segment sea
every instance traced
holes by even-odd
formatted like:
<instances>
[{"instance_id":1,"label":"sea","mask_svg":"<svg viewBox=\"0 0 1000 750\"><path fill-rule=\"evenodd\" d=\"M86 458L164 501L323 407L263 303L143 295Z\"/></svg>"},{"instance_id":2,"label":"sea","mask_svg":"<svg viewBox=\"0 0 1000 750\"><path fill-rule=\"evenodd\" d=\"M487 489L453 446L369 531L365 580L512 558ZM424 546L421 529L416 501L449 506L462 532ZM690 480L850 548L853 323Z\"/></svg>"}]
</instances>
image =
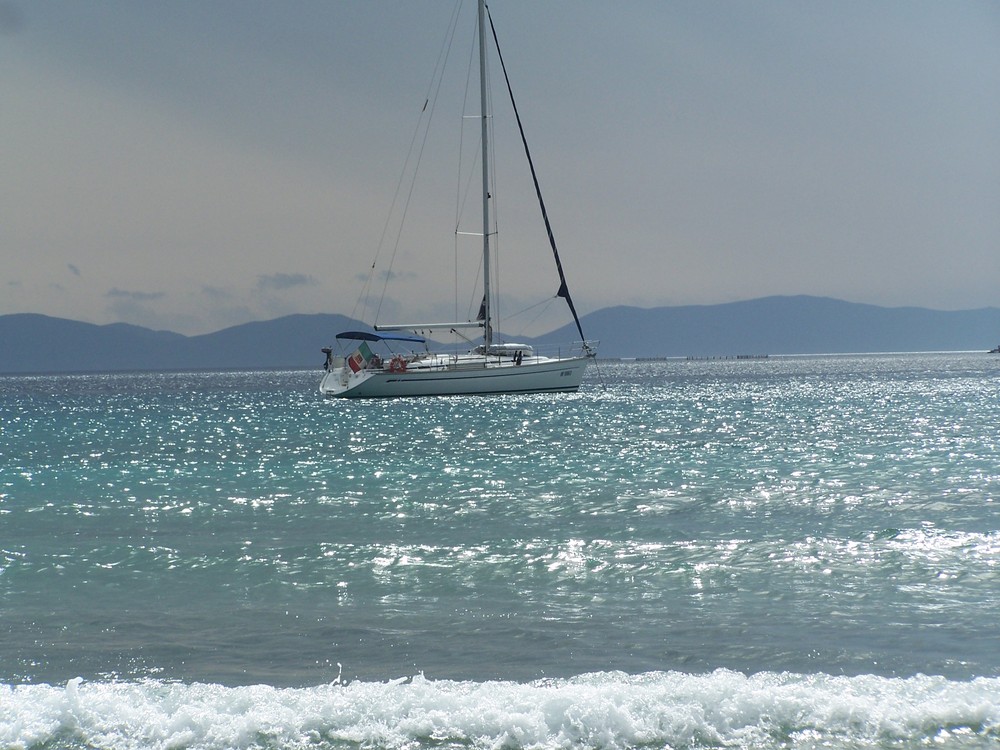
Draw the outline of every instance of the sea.
<instances>
[{"instance_id":1,"label":"sea","mask_svg":"<svg viewBox=\"0 0 1000 750\"><path fill-rule=\"evenodd\" d=\"M319 371L122 373L0 376L0 746L3 750L601 748L853 750L1000 747L1000 357L982 352L618 362L597 360L577 394L327 401L318 394Z\"/></svg>"}]
</instances>

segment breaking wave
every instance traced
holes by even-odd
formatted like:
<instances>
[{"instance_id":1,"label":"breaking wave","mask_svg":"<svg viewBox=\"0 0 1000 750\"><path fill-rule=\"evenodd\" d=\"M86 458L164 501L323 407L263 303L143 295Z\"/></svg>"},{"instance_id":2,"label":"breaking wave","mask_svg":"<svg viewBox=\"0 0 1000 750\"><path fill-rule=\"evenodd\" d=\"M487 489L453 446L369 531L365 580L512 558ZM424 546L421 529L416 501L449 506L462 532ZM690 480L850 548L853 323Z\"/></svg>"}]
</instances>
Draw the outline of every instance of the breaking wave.
<instances>
[{"instance_id":1,"label":"breaking wave","mask_svg":"<svg viewBox=\"0 0 1000 750\"><path fill-rule=\"evenodd\" d=\"M750 675L721 670L701 675L667 672L632 675L608 672L527 683L434 680L419 676L383 682L334 683L308 688L244 687L164 682L86 682L77 677L64 685L0 685L0 747L13 749L96 748L119 750L346 748L615 748L653 747L678 749L721 748L812 750L818 748L987 748L1000 744L1000 679L983 677L964 682L922 675L907 678L813 675L768 672Z\"/></svg>"}]
</instances>

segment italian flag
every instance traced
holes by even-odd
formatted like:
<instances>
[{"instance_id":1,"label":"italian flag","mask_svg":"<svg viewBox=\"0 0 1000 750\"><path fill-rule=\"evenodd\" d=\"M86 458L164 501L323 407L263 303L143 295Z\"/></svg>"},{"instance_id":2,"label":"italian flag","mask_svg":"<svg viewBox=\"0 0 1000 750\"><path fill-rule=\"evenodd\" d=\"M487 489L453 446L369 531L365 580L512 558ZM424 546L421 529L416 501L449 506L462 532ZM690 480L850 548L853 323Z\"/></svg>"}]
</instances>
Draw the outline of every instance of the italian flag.
<instances>
[{"instance_id":1,"label":"italian flag","mask_svg":"<svg viewBox=\"0 0 1000 750\"><path fill-rule=\"evenodd\" d=\"M363 369L372 357L372 353L366 342L362 342L358 349L346 360L352 371L356 373Z\"/></svg>"}]
</instances>

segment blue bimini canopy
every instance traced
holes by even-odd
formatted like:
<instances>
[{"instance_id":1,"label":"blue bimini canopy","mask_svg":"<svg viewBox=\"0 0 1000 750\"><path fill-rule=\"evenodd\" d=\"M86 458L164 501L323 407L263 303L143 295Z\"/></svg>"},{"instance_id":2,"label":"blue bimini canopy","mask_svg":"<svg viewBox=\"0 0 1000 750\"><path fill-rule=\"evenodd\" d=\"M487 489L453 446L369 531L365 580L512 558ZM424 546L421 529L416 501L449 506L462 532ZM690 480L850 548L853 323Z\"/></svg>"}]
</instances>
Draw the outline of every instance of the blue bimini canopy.
<instances>
[{"instance_id":1,"label":"blue bimini canopy","mask_svg":"<svg viewBox=\"0 0 1000 750\"><path fill-rule=\"evenodd\" d=\"M337 334L337 339L346 339L366 341L400 341L420 343L425 343L426 340L422 337L412 335L388 333L376 333L352 331Z\"/></svg>"}]
</instances>

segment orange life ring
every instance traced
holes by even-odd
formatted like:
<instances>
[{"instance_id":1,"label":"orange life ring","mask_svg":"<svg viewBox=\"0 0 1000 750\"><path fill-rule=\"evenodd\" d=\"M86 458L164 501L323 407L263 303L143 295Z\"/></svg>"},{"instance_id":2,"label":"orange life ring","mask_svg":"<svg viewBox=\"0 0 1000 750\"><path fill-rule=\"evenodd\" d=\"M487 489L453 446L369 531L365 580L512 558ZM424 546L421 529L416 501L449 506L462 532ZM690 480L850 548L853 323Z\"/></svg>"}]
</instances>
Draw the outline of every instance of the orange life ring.
<instances>
[{"instance_id":1,"label":"orange life ring","mask_svg":"<svg viewBox=\"0 0 1000 750\"><path fill-rule=\"evenodd\" d=\"M389 371L395 373L397 372L402 373L406 372L406 360L401 356L396 354L391 360L389 366Z\"/></svg>"}]
</instances>

